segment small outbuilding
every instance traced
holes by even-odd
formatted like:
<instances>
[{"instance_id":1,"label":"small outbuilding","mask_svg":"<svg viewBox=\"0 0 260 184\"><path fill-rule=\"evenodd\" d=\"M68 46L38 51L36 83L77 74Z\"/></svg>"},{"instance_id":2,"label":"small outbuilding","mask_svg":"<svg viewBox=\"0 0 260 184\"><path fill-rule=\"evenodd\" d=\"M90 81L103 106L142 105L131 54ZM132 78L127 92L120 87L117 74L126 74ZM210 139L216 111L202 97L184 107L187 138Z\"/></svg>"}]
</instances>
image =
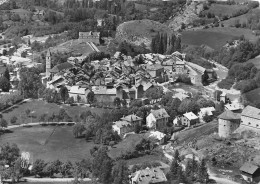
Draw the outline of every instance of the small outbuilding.
<instances>
[{"instance_id":1,"label":"small outbuilding","mask_svg":"<svg viewBox=\"0 0 260 184\"><path fill-rule=\"evenodd\" d=\"M251 163L247 163L249 162L245 163L244 164L240 169L241 173L241 174L244 180L246 180L246 181L251 183L252 182L259 182L260 180L260 168L257 166Z\"/></svg>"}]
</instances>

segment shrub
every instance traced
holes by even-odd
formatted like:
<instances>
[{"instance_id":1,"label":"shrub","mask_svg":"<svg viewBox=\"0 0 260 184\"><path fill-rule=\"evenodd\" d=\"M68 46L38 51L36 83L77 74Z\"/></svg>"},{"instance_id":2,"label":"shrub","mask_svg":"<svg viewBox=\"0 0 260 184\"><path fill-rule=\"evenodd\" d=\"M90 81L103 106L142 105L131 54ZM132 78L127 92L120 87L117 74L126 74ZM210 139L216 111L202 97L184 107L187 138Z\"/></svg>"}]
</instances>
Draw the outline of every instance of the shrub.
<instances>
[{"instance_id":1,"label":"shrub","mask_svg":"<svg viewBox=\"0 0 260 184\"><path fill-rule=\"evenodd\" d=\"M234 79L224 79L218 83L218 87L224 89L230 89L234 83Z\"/></svg>"}]
</instances>

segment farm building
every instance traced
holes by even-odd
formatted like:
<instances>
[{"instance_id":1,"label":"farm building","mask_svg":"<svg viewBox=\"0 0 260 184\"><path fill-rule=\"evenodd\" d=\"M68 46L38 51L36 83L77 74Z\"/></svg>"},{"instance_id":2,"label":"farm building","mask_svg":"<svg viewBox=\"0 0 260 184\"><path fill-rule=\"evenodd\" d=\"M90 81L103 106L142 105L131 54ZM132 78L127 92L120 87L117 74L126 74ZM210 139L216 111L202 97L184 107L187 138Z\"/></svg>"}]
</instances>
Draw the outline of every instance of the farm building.
<instances>
[{"instance_id":1,"label":"farm building","mask_svg":"<svg viewBox=\"0 0 260 184\"><path fill-rule=\"evenodd\" d=\"M100 44L100 32L95 32L89 31L91 32L79 32L79 41L82 42L92 42L96 44Z\"/></svg>"},{"instance_id":2,"label":"farm building","mask_svg":"<svg viewBox=\"0 0 260 184\"><path fill-rule=\"evenodd\" d=\"M241 126L245 127L243 128L249 128L247 129L253 130L259 133L260 133L260 109L250 106L247 106L247 107L243 109L241 116Z\"/></svg>"},{"instance_id":3,"label":"farm building","mask_svg":"<svg viewBox=\"0 0 260 184\"><path fill-rule=\"evenodd\" d=\"M147 127L151 129L161 129L165 128L167 123L168 123L168 118L170 117L166 111L166 110L162 108L162 109L155 110L151 110L151 113L146 117Z\"/></svg>"},{"instance_id":4,"label":"farm building","mask_svg":"<svg viewBox=\"0 0 260 184\"><path fill-rule=\"evenodd\" d=\"M218 131L219 137L227 138L228 137L240 126L240 114L233 113L232 111L228 110L222 113L222 114L218 116L218 123L219 123L218 127Z\"/></svg>"},{"instance_id":5,"label":"farm building","mask_svg":"<svg viewBox=\"0 0 260 184\"><path fill-rule=\"evenodd\" d=\"M260 180L260 168L257 166L250 163L244 163L244 165L240 168L241 174L244 180L251 183L252 182L259 182Z\"/></svg>"},{"instance_id":6,"label":"farm building","mask_svg":"<svg viewBox=\"0 0 260 184\"><path fill-rule=\"evenodd\" d=\"M185 65L185 61L176 61L175 66L175 72L179 74L180 72L180 74L184 73Z\"/></svg>"},{"instance_id":7,"label":"farm building","mask_svg":"<svg viewBox=\"0 0 260 184\"><path fill-rule=\"evenodd\" d=\"M182 121L182 125L187 126L189 127L198 123L199 123L199 119L198 116L196 116L193 112L190 112L183 114Z\"/></svg>"}]
</instances>

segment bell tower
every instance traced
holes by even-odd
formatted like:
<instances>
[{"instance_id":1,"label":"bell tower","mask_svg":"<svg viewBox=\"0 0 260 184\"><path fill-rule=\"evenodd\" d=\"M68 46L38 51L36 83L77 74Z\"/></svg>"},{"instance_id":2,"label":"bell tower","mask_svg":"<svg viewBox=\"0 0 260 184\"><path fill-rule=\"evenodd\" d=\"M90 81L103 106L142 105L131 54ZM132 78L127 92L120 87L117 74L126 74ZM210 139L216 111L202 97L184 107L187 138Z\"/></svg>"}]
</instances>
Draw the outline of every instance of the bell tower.
<instances>
[{"instance_id":1,"label":"bell tower","mask_svg":"<svg viewBox=\"0 0 260 184\"><path fill-rule=\"evenodd\" d=\"M51 62L51 53L49 48L46 55L46 77L49 77L50 76Z\"/></svg>"}]
</instances>

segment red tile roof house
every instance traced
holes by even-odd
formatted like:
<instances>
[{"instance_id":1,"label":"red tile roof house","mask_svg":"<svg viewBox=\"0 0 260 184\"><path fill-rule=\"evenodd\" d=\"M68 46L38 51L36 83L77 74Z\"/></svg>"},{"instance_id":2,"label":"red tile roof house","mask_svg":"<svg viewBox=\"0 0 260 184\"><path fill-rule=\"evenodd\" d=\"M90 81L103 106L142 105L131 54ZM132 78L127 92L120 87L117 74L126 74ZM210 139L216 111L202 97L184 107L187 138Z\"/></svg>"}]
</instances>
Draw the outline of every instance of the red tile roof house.
<instances>
[{"instance_id":1,"label":"red tile roof house","mask_svg":"<svg viewBox=\"0 0 260 184\"><path fill-rule=\"evenodd\" d=\"M240 168L241 174L244 180L251 183L252 182L259 182L260 180L260 168L257 166L250 163L246 163Z\"/></svg>"}]
</instances>

